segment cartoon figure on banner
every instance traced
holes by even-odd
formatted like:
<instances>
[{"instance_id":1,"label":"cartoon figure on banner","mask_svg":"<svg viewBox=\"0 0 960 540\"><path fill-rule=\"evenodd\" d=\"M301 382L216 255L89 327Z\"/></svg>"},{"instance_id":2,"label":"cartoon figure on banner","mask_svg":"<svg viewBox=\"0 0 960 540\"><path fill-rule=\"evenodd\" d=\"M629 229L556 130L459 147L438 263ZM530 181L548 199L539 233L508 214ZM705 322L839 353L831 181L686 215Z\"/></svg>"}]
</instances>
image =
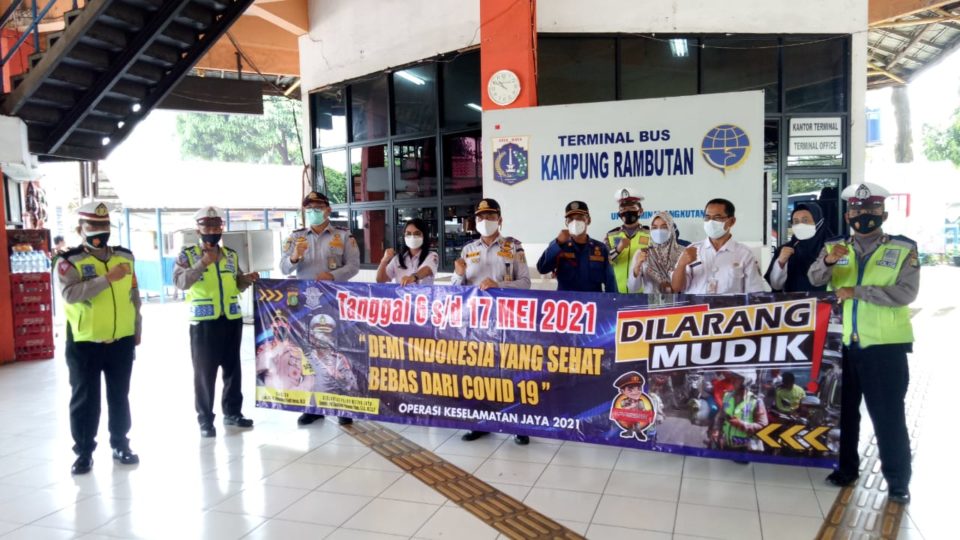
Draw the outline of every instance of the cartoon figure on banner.
<instances>
[{"instance_id":1,"label":"cartoon figure on banner","mask_svg":"<svg viewBox=\"0 0 960 540\"><path fill-rule=\"evenodd\" d=\"M335 394L348 395L355 393L359 390L357 379L346 356L335 350L336 320L328 314L318 313L311 318L308 333L308 338L310 349L307 359L312 369L316 374L316 391Z\"/></svg>"},{"instance_id":2,"label":"cartoon figure on banner","mask_svg":"<svg viewBox=\"0 0 960 540\"><path fill-rule=\"evenodd\" d=\"M609 417L621 428L620 438L635 438L640 441L645 442L649 440L647 431L654 425L658 411L651 397L643 391L645 380L641 374L632 370L617 378L613 385L619 390L619 394L613 401Z\"/></svg>"}]
</instances>

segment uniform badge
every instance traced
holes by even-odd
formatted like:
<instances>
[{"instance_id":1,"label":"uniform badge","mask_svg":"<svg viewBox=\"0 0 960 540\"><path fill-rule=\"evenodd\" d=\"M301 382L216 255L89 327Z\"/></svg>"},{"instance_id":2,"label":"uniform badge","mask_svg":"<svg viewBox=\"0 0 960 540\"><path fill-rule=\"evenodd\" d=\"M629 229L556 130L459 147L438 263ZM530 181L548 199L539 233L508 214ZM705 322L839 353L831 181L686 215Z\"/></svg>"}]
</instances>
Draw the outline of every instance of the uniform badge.
<instances>
[{"instance_id":1,"label":"uniform badge","mask_svg":"<svg viewBox=\"0 0 960 540\"><path fill-rule=\"evenodd\" d=\"M97 277L96 269L94 265L90 264L81 265L81 274L83 279L93 278Z\"/></svg>"},{"instance_id":2,"label":"uniform badge","mask_svg":"<svg viewBox=\"0 0 960 540\"><path fill-rule=\"evenodd\" d=\"M329 257L328 259L328 263L327 265L329 270L334 270L338 268L337 260L333 257Z\"/></svg>"},{"instance_id":3,"label":"uniform badge","mask_svg":"<svg viewBox=\"0 0 960 540\"><path fill-rule=\"evenodd\" d=\"M299 296L299 288L295 286L287 288L286 301L286 305L289 307L298 307L300 303Z\"/></svg>"},{"instance_id":4,"label":"uniform badge","mask_svg":"<svg viewBox=\"0 0 960 540\"><path fill-rule=\"evenodd\" d=\"M282 249L285 252L289 251L293 245L293 241L292 237L288 237L284 242Z\"/></svg>"},{"instance_id":5,"label":"uniform badge","mask_svg":"<svg viewBox=\"0 0 960 540\"><path fill-rule=\"evenodd\" d=\"M227 259L224 265L224 268L227 272L234 273L236 272L236 264L233 258L231 257L227 257Z\"/></svg>"},{"instance_id":6,"label":"uniform badge","mask_svg":"<svg viewBox=\"0 0 960 540\"><path fill-rule=\"evenodd\" d=\"M68 272L72 265L65 259L61 259L57 265L58 271L60 275L64 275Z\"/></svg>"},{"instance_id":7,"label":"uniform badge","mask_svg":"<svg viewBox=\"0 0 960 540\"><path fill-rule=\"evenodd\" d=\"M331 249L332 248L343 248L344 246L343 241L340 235L336 234L333 235L329 245Z\"/></svg>"},{"instance_id":8,"label":"uniform badge","mask_svg":"<svg viewBox=\"0 0 960 540\"><path fill-rule=\"evenodd\" d=\"M877 265L890 268L896 268L900 256L901 250L899 249L887 249L882 258L877 261Z\"/></svg>"},{"instance_id":9,"label":"uniform badge","mask_svg":"<svg viewBox=\"0 0 960 540\"><path fill-rule=\"evenodd\" d=\"M918 254L917 249L912 249L909 255L908 263L911 267L916 268L920 266Z\"/></svg>"},{"instance_id":10,"label":"uniform badge","mask_svg":"<svg viewBox=\"0 0 960 540\"><path fill-rule=\"evenodd\" d=\"M307 287L304 292L305 302L306 306L311 309L314 309L320 306L320 301L322 296L322 292L318 288L314 287Z\"/></svg>"}]
</instances>

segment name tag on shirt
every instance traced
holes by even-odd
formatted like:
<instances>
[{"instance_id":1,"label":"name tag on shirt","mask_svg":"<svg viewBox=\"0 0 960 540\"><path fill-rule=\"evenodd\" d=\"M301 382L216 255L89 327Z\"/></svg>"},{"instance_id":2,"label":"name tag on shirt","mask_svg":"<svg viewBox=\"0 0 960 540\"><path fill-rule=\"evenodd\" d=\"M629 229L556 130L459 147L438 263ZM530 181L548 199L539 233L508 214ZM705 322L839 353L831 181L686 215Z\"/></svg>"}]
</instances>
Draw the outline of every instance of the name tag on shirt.
<instances>
[{"instance_id":1,"label":"name tag on shirt","mask_svg":"<svg viewBox=\"0 0 960 540\"><path fill-rule=\"evenodd\" d=\"M888 249L884 254L884 255L881 259L877 261L877 265L886 267L891 268L895 268L899 259L901 250L897 249Z\"/></svg>"}]
</instances>

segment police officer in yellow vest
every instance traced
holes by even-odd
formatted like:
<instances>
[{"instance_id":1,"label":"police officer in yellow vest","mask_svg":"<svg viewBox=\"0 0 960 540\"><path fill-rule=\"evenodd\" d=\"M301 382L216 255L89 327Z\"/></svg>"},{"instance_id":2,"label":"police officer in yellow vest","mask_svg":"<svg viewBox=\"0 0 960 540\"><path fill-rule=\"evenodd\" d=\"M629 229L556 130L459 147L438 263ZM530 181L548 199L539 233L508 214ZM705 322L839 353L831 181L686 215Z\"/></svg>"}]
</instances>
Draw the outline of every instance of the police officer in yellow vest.
<instances>
[{"instance_id":1,"label":"police officer in yellow vest","mask_svg":"<svg viewBox=\"0 0 960 540\"><path fill-rule=\"evenodd\" d=\"M858 449L861 399L865 400L875 430L883 473L889 487L888 500L905 504L910 500L911 457L904 402L909 380L907 353L912 351L913 336L908 305L917 297L919 286L919 267L916 244L907 237L886 235L881 228L887 217L884 202L889 193L881 186L869 182L847 187L840 196L849 205L844 219L853 229L852 240L835 239L827 242L818 259L809 269L808 276L813 286L828 283L843 306L843 344L841 426L839 468L827 477L827 482L840 486L852 484L860 474Z\"/></svg>"},{"instance_id":2,"label":"police officer in yellow vest","mask_svg":"<svg viewBox=\"0 0 960 540\"><path fill-rule=\"evenodd\" d=\"M647 249L650 244L650 233L640 224L639 217L643 213L642 202L644 198L635 189L623 188L614 193L619 206L619 216L624 224L609 231L606 236L606 241L609 248L609 259L613 267L617 283L617 292L623 294L628 292L628 282L631 270L631 262L638 251Z\"/></svg>"},{"instance_id":3,"label":"police officer in yellow vest","mask_svg":"<svg viewBox=\"0 0 960 540\"><path fill-rule=\"evenodd\" d=\"M224 222L222 212L214 207L204 207L195 214L200 242L195 245L184 247L175 263L174 282L179 289L186 290L191 322L190 331L191 349L194 371L195 404L202 437L212 437L216 435L213 409L217 371L221 369L223 380L222 407L224 426L251 428L254 422L241 414L242 401L240 351L242 332L242 317L239 293L259 279L259 273L244 274L239 265L238 255L234 250L220 245Z\"/></svg>"},{"instance_id":4,"label":"police officer in yellow vest","mask_svg":"<svg viewBox=\"0 0 960 540\"><path fill-rule=\"evenodd\" d=\"M85 474L91 471L101 408L101 372L106 384L110 439L114 461L127 465L139 463L139 457L130 450L127 434L132 424L128 397L135 347L140 341L140 300L136 279L133 273L134 258L130 250L117 246L107 246L111 228L108 208L103 203L91 202L79 208L79 226L77 230L83 239L83 245L67 251L58 257L57 271L67 319L66 357L72 391L70 406L71 433L75 442L73 449L78 457L71 468L72 474Z\"/></svg>"}]
</instances>

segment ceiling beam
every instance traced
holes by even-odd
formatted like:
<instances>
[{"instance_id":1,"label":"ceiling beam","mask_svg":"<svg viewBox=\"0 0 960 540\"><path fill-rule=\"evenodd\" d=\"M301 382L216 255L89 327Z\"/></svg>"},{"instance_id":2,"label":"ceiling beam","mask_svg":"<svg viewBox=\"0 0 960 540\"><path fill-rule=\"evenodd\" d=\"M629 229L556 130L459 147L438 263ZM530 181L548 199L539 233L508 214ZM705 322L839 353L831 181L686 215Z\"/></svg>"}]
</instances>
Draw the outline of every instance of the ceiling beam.
<instances>
[{"instance_id":1,"label":"ceiling beam","mask_svg":"<svg viewBox=\"0 0 960 540\"><path fill-rule=\"evenodd\" d=\"M870 0L868 9L869 13L868 18L870 26L879 23L892 21L927 11L933 10L952 3L957 0Z\"/></svg>"},{"instance_id":2,"label":"ceiling beam","mask_svg":"<svg viewBox=\"0 0 960 540\"><path fill-rule=\"evenodd\" d=\"M871 69L875 71L879 74L883 75L901 84L907 84L906 80L899 76L874 63L868 64L868 69Z\"/></svg>"},{"instance_id":3,"label":"ceiling beam","mask_svg":"<svg viewBox=\"0 0 960 540\"><path fill-rule=\"evenodd\" d=\"M870 26L871 29L878 28L897 28L946 23L956 22L956 21L960 20L960 16L952 16L948 17L941 17L919 18L907 20L900 20L889 22L878 23Z\"/></svg>"},{"instance_id":4,"label":"ceiling beam","mask_svg":"<svg viewBox=\"0 0 960 540\"><path fill-rule=\"evenodd\" d=\"M887 71L891 69L909 52L911 48L919 42L928 27L922 27L917 31L913 37L905 46L901 48L893 58L887 62L886 67Z\"/></svg>"}]
</instances>

